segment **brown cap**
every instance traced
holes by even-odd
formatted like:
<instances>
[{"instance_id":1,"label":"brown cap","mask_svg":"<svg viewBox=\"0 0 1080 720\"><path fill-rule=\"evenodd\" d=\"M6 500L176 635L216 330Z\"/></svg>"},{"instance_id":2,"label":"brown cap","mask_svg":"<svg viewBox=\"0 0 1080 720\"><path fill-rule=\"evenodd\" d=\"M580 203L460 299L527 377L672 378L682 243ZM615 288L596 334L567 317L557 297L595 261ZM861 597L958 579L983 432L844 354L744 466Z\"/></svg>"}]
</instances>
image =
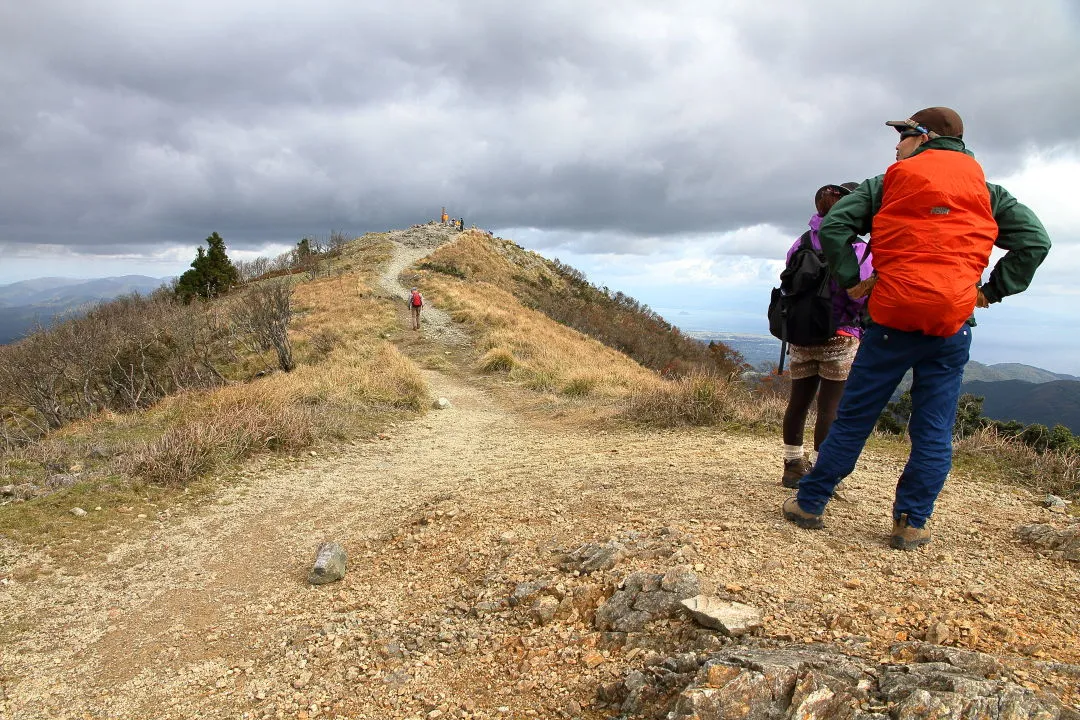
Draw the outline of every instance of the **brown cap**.
<instances>
[{"instance_id":1,"label":"brown cap","mask_svg":"<svg viewBox=\"0 0 1080 720\"><path fill-rule=\"evenodd\" d=\"M886 125L894 127L900 132L909 129L924 130L932 137L945 136L963 138L963 123L958 113L948 107L931 107L919 111L906 120L892 121L887 121Z\"/></svg>"}]
</instances>

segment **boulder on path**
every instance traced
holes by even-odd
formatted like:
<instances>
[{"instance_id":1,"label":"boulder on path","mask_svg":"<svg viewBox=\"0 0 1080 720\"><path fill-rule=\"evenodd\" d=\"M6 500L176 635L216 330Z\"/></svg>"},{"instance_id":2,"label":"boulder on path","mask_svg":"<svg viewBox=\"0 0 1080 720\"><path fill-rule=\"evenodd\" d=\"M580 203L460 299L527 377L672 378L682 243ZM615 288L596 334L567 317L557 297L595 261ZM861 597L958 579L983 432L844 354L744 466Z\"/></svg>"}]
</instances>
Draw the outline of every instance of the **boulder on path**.
<instances>
[{"instance_id":1,"label":"boulder on path","mask_svg":"<svg viewBox=\"0 0 1080 720\"><path fill-rule=\"evenodd\" d=\"M561 563L563 569L588 574L599 571L605 571L611 569L628 554L627 548L624 544L613 539L603 543L592 542L584 544L567 555Z\"/></svg>"},{"instance_id":2,"label":"boulder on path","mask_svg":"<svg viewBox=\"0 0 1080 720\"><path fill-rule=\"evenodd\" d=\"M320 544L317 550L314 564L308 576L309 583L316 585L326 584L340 580L344 577L346 569L346 554L344 549L340 544L328 541Z\"/></svg>"},{"instance_id":3,"label":"boulder on path","mask_svg":"<svg viewBox=\"0 0 1080 720\"><path fill-rule=\"evenodd\" d=\"M742 603L723 600L716 597L704 595L697 595L682 601L683 605L697 622L705 627L718 630L724 634L733 637L739 637L762 625L761 611L756 608Z\"/></svg>"},{"instance_id":4,"label":"boulder on path","mask_svg":"<svg viewBox=\"0 0 1080 720\"><path fill-rule=\"evenodd\" d=\"M1080 523L1075 523L1065 528L1058 529L1051 525L1041 524L1022 526L1017 529L1017 533L1020 539L1042 550L1046 550L1059 554L1063 559L1075 562L1080 562Z\"/></svg>"},{"instance_id":5,"label":"boulder on path","mask_svg":"<svg viewBox=\"0 0 1080 720\"><path fill-rule=\"evenodd\" d=\"M832 650L812 650L801 647L742 647L697 657L695 669L680 667L670 659L661 664L674 669L670 674L632 672L606 700L626 713L678 720L715 720L784 718L870 720L913 720L930 717L947 720L979 717L988 720L1075 720L1080 717L1049 693L1028 689L1001 677L1001 667L993 658L978 653L918 644L904 644L908 659L878 663Z\"/></svg>"},{"instance_id":6,"label":"boulder on path","mask_svg":"<svg viewBox=\"0 0 1080 720\"><path fill-rule=\"evenodd\" d=\"M599 630L628 633L641 631L647 623L655 619L673 616L678 609L680 601L700 593L700 583L697 576L687 566L677 566L662 574L641 571L630 574L617 592L596 610L593 623Z\"/></svg>"}]
</instances>

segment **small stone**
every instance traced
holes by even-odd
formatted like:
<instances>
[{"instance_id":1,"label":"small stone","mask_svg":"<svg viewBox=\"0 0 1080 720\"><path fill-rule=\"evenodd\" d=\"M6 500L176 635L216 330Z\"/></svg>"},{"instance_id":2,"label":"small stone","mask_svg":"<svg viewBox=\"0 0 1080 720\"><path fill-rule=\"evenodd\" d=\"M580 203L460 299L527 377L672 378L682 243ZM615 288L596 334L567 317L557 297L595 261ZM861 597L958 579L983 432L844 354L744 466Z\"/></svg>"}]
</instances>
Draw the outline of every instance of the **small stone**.
<instances>
[{"instance_id":1,"label":"small stone","mask_svg":"<svg viewBox=\"0 0 1080 720\"><path fill-rule=\"evenodd\" d=\"M593 669L607 661L606 658L598 652L593 649L584 655L583 660L584 664L590 669Z\"/></svg>"},{"instance_id":2,"label":"small stone","mask_svg":"<svg viewBox=\"0 0 1080 720\"><path fill-rule=\"evenodd\" d=\"M739 637L762 625L761 611L751 606L706 595L697 596L681 601L697 622L706 627L719 630L726 635Z\"/></svg>"},{"instance_id":3,"label":"small stone","mask_svg":"<svg viewBox=\"0 0 1080 720\"><path fill-rule=\"evenodd\" d=\"M79 507L73 507L70 511L73 516L79 517L83 517L87 515L87 511Z\"/></svg>"},{"instance_id":4,"label":"small stone","mask_svg":"<svg viewBox=\"0 0 1080 720\"><path fill-rule=\"evenodd\" d=\"M318 456L317 455L317 452L313 450L311 451L309 451L309 456L314 457Z\"/></svg>"},{"instance_id":5,"label":"small stone","mask_svg":"<svg viewBox=\"0 0 1080 720\"><path fill-rule=\"evenodd\" d=\"M450 402L447 398L443 397L439 397L436 401L433 402L433 408L439 410L443 410L450 409L452 406Z\"/></svg>"},{"instance_id":6,"label":"small stone","mask_svg":"<svg viewBox=\"0 0 1080 720\"><path fill-rule=\"evenodd\" d=\"M861 580L857 579L847 579L842 582L843 587L847 589L856 589L861 588L863 584Z\"/></svg>"},{"instance_id":7,"label":"small stone","mask_svg":"<svg viewBox=\"0 0 1080 720\"><path fill-rule=\"evenodd\" d=\"M543 625L551 621L554 617L559 607L559 601L553 597L545 595L537 599L533 604L531 610L531 614L538 624Z\"/></svg>"},{"instance_id":8,"label":"small stone","mask_svg":"<svg viewBox=\"0 0 1080 720\"><path fill-rule=\"evenodd\" d=\"M951 632L947 624L942 622L938 622L930 626L927 630L925 636L925 641L938 645L944 645L951 639Z\"/></svg>"},{"instance_id":9,"label":"small stone","mask_svg":"<svg viewBox=\"0 0 1080 720\"><path fill-rule=\"evenodd\" d=\"M318 547L314 564L308 576L309 583L319 585L341 580L344 576L346 569L346 554L342 546L334 542L324 542Z\"/></svg>"},{"instance_id":10,"label":"small stone","mask_svg":"<svg viewBox=\"0 0 1080 720\"><path fill-rule=\"evenodd\" d=\"M5 496L11 496L15 495L15 485L11 484L0 487L0 495Z\"/></svg>"},{"instance_id":11,"label":"small stone","mask_svg":"<svg viewBox=\"0 0 1080 720\"><path fill-rule=\"evenodd\" d=\"M1064 509L1068 503L1062 498L1053 494L1047 494L1043 501L1043 505L1046 507L1051 508L1059 507Z\"/></svg>"},{"instance_id":12,"label":"small stone","mask_svg":"<svg viewBox=\"0 0 1080 720\"><path fill-rule=\"evenodd\" d=\"M517 533L511 530L505 532L500 535L500 541L504 544L511 544L517 541Z\"/></svg>"}]
</instances>

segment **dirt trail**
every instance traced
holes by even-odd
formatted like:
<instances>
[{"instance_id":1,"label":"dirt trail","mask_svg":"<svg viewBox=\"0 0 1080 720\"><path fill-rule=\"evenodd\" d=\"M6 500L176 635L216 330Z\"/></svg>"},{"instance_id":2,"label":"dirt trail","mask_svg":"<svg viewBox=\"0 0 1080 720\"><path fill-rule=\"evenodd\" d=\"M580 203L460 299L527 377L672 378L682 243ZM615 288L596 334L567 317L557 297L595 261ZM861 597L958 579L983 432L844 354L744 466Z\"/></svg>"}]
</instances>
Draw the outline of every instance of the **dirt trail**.
<instances>
[{"instance_id":1,"label":"dirt trail","mask_svg":"<svg viewBox=\"0 0 1080 720\"><path fill-rule=\"evenodd\" d=\"M892 486L901 468L895 460L867 454L848 484L850 501L832 504L824 533L799 530L781 520L777 438L730 435L714 430L639 432L530 416L500 385L427 372L432 395L450 398L453 407L389 429L385 437L251 468L243 485L222 491L213 502L181 516L138 519L135 538L75 574L54 573L0 586L0 617L6 627L0 654L0 718L555 717L563 713L605 718L590 706L598 683L618 677L634 660L613 650L596 666L581 659L599 640L587 622L535 628L527 614L504 605L516 583L554 571L554 551L623 533L683 538L676 557L694 566L704 581L766 611L766 631L771 637L842 642L859 635L871 654L934 620L954 623L958 643L1010 658L1038 678L1038 661L1080 662L1078 568L1038 556L1013 538L1016 525L1048 518L1028 494L955 477L948 483L935 520L935 540L926 552L896 553L885 542ZM319 540L339 540L349 553L349 573L341 583L315 588L304 581ZM30 552L16 563L24 569L42 560ZM392 270L423 249L400 251Z\"/></svg>"}]
</instances>

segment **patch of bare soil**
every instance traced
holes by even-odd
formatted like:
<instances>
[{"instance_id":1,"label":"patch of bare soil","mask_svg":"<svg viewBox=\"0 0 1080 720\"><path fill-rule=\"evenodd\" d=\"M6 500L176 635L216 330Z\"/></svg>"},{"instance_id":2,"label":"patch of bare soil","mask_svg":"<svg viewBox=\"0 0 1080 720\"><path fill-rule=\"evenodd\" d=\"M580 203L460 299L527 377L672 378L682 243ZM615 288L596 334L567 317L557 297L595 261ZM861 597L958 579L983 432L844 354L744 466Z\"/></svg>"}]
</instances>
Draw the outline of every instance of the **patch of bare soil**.
<instances>
[{"instance_id":1,"label":"patch of bare soil","mask_svg":"<svg viewBox=\"0 0 1080 720\"><path fill-rule=\"evenodd\" d=\"M366 441L250 469L246 484L222 491L213 502L173 516L131 519L138 531L100 563L33 576L26 568L51 566L47 549L23 552L1 569L0 718L213 718L608 717L596 690L669 649L702 643L702 632L684 617L659 618L637 633L600 632L592 615L629 572L684 567L718 595L756 606L765 614L761 640L834 644L866 657L884 656L896 642L924 637L933 628L940 642L994 654L1014 679L1077 703L1075 665L1080 662L1080 568L1035 552L1015 539L1016 526L1050 518L1028 493L956 475L947 484L934 519L934 542L921 552L901 553L886 547L892 491L902 466L895 459L867 454L848 483L847 500L831 504L825 531L803 531L781 520L779 438L728 434L714 429L655 432L576 422L539 422L521 411L512 391L492 391L490 383L428 372L432 393L454 404ZM322 539L340 541L349 553L349 571L342 582L314 588L304 579ZM613 540L630 549L611 566L589 574L564 563L568 554L588 542Z\"/></svg>"}]
</instances>

